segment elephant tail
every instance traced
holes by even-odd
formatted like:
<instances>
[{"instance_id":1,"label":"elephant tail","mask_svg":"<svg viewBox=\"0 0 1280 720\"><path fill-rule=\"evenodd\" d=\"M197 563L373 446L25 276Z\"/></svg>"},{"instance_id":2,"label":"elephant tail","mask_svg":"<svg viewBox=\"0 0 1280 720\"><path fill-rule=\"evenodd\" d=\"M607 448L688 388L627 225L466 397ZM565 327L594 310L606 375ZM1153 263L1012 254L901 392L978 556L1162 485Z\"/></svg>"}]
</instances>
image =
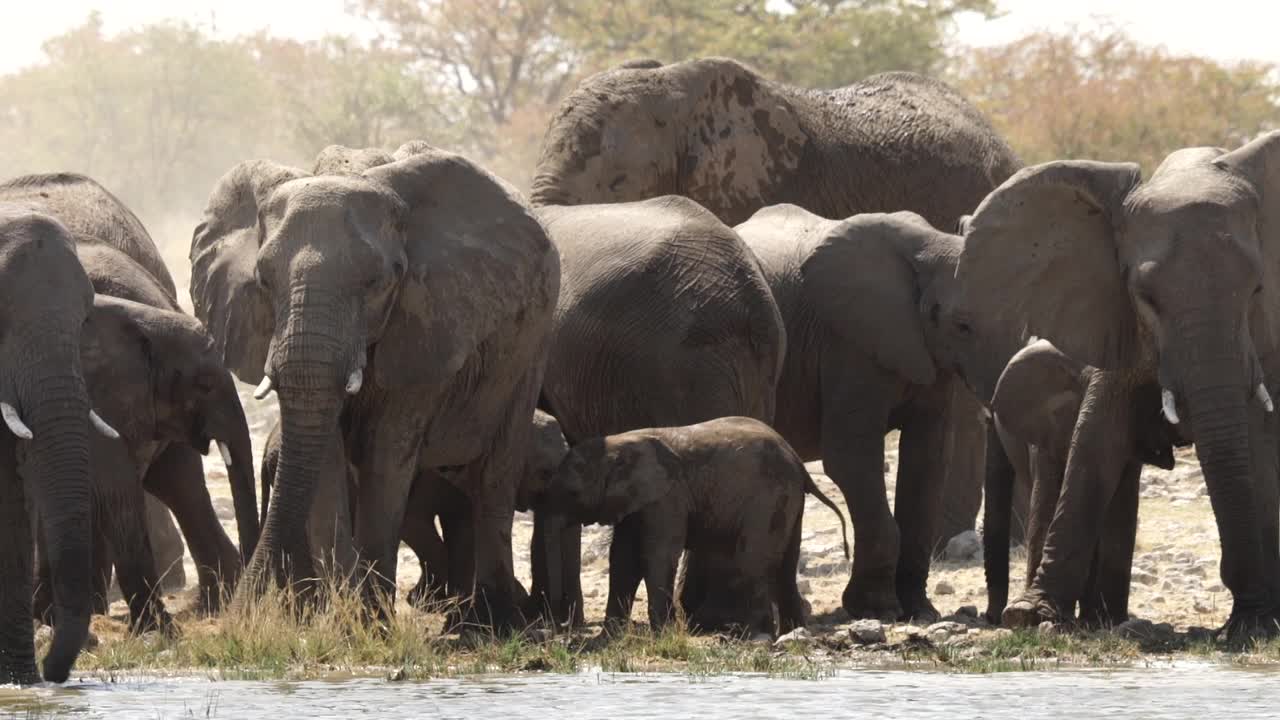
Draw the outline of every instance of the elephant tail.
<instances>
[{"instance_id":1,"label":"elephant tail","mask_svg":"<svg viewBox=\"0 0 1280 720\"><path fill-rule=\"evenodd\" d=\"M847 533L847 526L846 519L842 512L836 504L818 488L809 474L805 471L805 491L815 497L834 512L839 518L842 535L844 556L847 561L851 559Z\"/></svg>"}]
</instances>

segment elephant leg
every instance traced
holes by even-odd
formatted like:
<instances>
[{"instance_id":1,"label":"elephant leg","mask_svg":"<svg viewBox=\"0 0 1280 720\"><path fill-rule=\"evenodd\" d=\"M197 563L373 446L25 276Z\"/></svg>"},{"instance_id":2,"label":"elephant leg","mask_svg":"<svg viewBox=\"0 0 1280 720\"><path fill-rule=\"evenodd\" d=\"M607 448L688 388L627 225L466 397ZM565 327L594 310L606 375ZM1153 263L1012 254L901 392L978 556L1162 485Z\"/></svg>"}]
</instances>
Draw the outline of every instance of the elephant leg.
<instances>
[{"instance_id":1,"label":"elephant leg","mask_svg":"<svg viewBox=\"0 0 1280 720\"><path fill-rule=\"evenodd\" d=\"M420 579L408 596L408 602L413 606L423 608L443 601L446 597L449 566L445 543L436 527L436 518L439 513L437 493L433 485L447 481L437 473L430 470L418 472L411 489L401 529L401 539L418 557L421 569Z\"/></svg>"},{"instance_id":2,"label":"elephant leg","mask_svg":"<svg viewBox=\"0 0 1280 720\"><path fill-rule=\"evenodd\" d=\"M318 576L338 585L345 585L353 581L358 561L352 529L351 488L344 443L337 437L330 446L324 469L318 476L307 529L309 547Z\"/></svg>"},{"instance_id":3,"label":"elephant leg","mask_svg":"<svg viewBox=\"0 0 1280 720\"><path fill-rule=\"evenodd\" d=\"M168 509L159 500L149 493L144 493L145 522L156 563L156 573L161 579L162 588L167 591L182 591L186 584L185 570L183 559L185 549L180 531L176 526Z\"/></svg>"},{"instance_id":4,"label":"elephant leg","mask_svg":"<svg viewBox=\"0 0 1280 720\"><path fill-rule=\"evenodd\" d=\"M1003 615L1004 624L1015 627L1034 626L1045 620L1060 622L1071 618L1070 610L1082 597L1102 529L1104 509L1115 495L1133 446L1133 439L1128 414L1132 406L1129 383L1109 372L1098 372L1089 383L1077 421L1055 510L1045 536L1043 551L1034 579L1021 598L1008 606Z\"/></svg>"},{"instance_id":5,"label":"elephant leg","mask_svg":"<svg viewBox=\"0 0 1280 720\"><path fill-rule=\"evenodd\" d=\"M684 548L684 539L682 529L656 537L654 532L645 532L646 544L644 552L644 578L648 600L648 612L651 631L656 632L664 628L674 617L674 602L675 578L680 555ZM652 530L653 522L645 522L646 530Z\"/></svg>"},{"instance_id":6,"label":"elephant leg","mask_svg":"<svg viewBox=\"0 0 1280 720\"><path fill-rule=\"evenodd\" d=\"M447 559L448 574L446 580L446 590L449 596L455 598L465 598L473 592L475 581L475 571L476 545L473 509L468 499L462 506L453 508L441 515L441 522Z\"/></svg>"},{"instance_id":7,"label":"elephant leg","mask_svg":"<svg viewBox=\"0 0 1280 720\"><path fill-rule=\"evenodd\" d=\"M143 512L144 494L132 462L128 463L128 478L120 478L128 482L113 483L101 480L101 474L107 470L102 465L102 455L95 451L95 501L101 508L101 513L105 520L106 537L112 549L116 576L122 594L129 607L131 629L138 633L156 630L167 630L172 627L172 620L164 606L160 582Z\"/></svg>"},{"instance_id":8,"label":"elephant leg","mask_svg":"<svg viewBox=\"0 0 1280 720\"><path fill-rule=\"evenodd\" d=\"M1125 468L1115 495L1107 506L1106 516L1095 559L1092 588L1088 586L1080 604L1080 619L1086 624L1107 627L1125 622L1128 618L1128 603L1131 584L1131 573L1136 533L1142 463L1132 459Z\"/></svg>"},{"instance_id":9,"label":"elephant leg","mask_svg":"<svg viewBox=\"0 0 1280 720\"><path fill-rule=\"evenodd\" d=\"M613 529L609 552L609 587L606 605L606 626L615 628L627 625L632 617L632 608L639 585L645 573L641 517L633 515L623 519Z\"/></svg>"},{"instance_id":10,"label":"elephant leg","mask_svg":"<svg viewBox=\"0 0 1280 720\"><path fill-rule=\"evenodd\" d=\"M1009 584L1010 541L1012 510L1012 493L1017 471L1009 456L1010 452L1025 451L1025 446L1010 439L1008 451L994 422L988 425L985 471L985 497L982 542L988 603L985 616L990 623L998 624L1000 616L1008 602Z\"/></svg>"},{"instance_id":11,"label":"elephant leg","mask_svg":"<svg viewBox=\"0 0 1280 720\"><path fill-rule=\"evenodd\" d=\"M929 393L915 402L915 406L901 428L897 487L894 516L900 532L900 549L896 574L896 591L902 610L902 619L925 624L935 622L941 616L927 597L927 583L937 525L941 516L943 483L952 412L946 387Z\"/></svg>"},{"instance_id":12,"label":"elephant leg","mask_svg":"<svg viewBox=\"0 0 1280 720\"><path fill-rule=\"evenodd\" d=\"M208 612L217 612L234 589L241 569L240 555L218 519L206 486L201 456L191 447L174 443L163 450L150 465L144 476L144 488L160 500L173 514L184 536L196 567L199 584L199 607Z\"/></svg>"},{"instance_id":13,"label":"elephant leg","mask_svg":"<svg viewBox=\"0 0 1280 720\"><path fill-rule=\"evenodd\" d=\"M698 615L707 601L709 591L707 573L706 553L697 549L689 549L684 554L684 562L680 569L680 576L677 582L680 607L686 618L691 619Z\"/></svg>"},{"instance_id":14,"label":"elephant leg","mask_svg":"<svg viewBox=\"0 0 1280 720\"><path fill-rule=\"evenodd\" d=\"M853 618L874 618L892 622L903 614L895 591L899 551L899 531L889 507L884 478L885 434L896 381L876 367L846 368L847 354L835 353L838 358L823 361L822 453L825 471L842 491L854 530L854 554L851 578L842 595L842 606Z\"/></svg>"},{"instance_id":15,"label":"elephant leg","mask_svg":"<svg viewBox=\"0 0 1280 720\"><path fill-rule=\"evenodd\" d=\"M778 608L778 633L784 634L804 625L806 621L804 603L798 587L797 574L801 548L802 530L802 515L796 522L789 538L780 562L773 574L773 599Z\"/></svg>"},{"instance_id":16,"label":"elephant leg","mask_svg":"<svg viewBox=\"0 0 1280 720\"><path fill-rule=\"evenodd\" d=\"M114 562L103 530L104 526L104 519L95 515L100 512L97 502L94 506L95 516L93 520L94 527L93 564L92 590L93 594L93 613L103 615L108 613L110 604L109 597L113 579L113 572Z\"/></svg>"},{"instance_id":17,"label":"elephant leg","mask_svg":"<svg viewBox=\"0 0 1280 720\"><path fill-rule=\"evenodd\" d=\"M566 523L561 532L561 550L563 554L557 561L562 565L563 592L558 605L564 609L558 616L551 619L558 624L570 623L573 627L585 623L584 615L580 559L582 526L576 523ZM551 616L550 610L558 606L545 595L548 582L547 574L546 525L548 519L545 512L535 512L533 537L530 545L533 585L526 602L529 616L545 615Z\"/></svg>"},{"instance_id":18,"label":"elephant leg","mask_svg":"<svg viewBox=\"0 0 1280 720\"><path fill-rule=\"evenodd\" d=\"M1024 582L1024 590L1032 585L1041 562L1046 534L1055 514L1061 493L1065 462L1048 449L1034 448L1030 454L1032 479L1031 508L1028 520L1027 559Z\"/></svg>"},{"instance_id":19,"label":"elephant leg","mask_svg":"<svg viewBox=\"0 0 1280 720\"><path fill-rule=\"evenodd\" d=\"M23 483L15 471L15 459L11 441L0 439L0 684L36 684L41 679L36 667L32 619L34 538Z\"/></svg>"},{"instance_id":20,"label":"elephant leg","mask_svg":"<svg viewBox=\"0 0 1280 720\"><path fill-rule=\"evenodd\" d=\"M1277 437L1280 422L1275 413L1262 413L1256 407L1251 410L1251 451L1257 503L1261 520L1265 580L1273 604L1280 606L1280 444Z\"/></svg>"}]
</instances>

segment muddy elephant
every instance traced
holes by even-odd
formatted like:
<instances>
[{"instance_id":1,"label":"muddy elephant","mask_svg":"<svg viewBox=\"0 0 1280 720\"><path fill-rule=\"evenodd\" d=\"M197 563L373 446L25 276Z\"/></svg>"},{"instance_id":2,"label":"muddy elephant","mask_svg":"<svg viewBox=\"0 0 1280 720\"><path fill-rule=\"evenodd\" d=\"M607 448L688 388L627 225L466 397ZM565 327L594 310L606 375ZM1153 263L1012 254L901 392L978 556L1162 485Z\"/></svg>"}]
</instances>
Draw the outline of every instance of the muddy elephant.
<instances>
[{"instance_id":1,"label":"muddy elephant","mask_svg":"<svg viewBox=\"0 0 1280 720\"><path fill-rule=\"evenodd\" d=\"M1190 148L1172 153L1145 183L1136 164L1059 160L1020 171L984 200L966 224L965 245L958 267L960 305L944 315L957 333L1017 349L1029 334L1047 338L1069 356L1101 369L1083 399L1056 512L1046 534L1040 567L1031 588L1005 610L1005 622L1021 626L1065 617L1071 600L1081 596L1104 519L1100 513L1124 482L1137 389L1152 383L1160 386L1163 413L1196 446L1220 534L1223 582L1233 595L1232 611L1224 632L1232 640L1273 631L1280 616L1280 539L1275 418L1271 397L1280 359L1280 135L1271 132L1229 153L1217 148ZM961 362L977 383L989 381L992 369Z\"/></svg>"},{"instance_id":2,"label":"muddy elephant","mask_svg":"<svg viewBox=\"0 0 1280 720\"><path fill-rule=\"evenodd\" d=\"M110 429L100 420L90 423L91 407L80 361L81 330L92 308L93 288L77 258L71 232L54 218L15 204L0 204L0 415L6 428L0 432L0 683L38 683L32 621L34 538L32 515L40 517L40 538L49 556L53 601L59 621L41 668L44 680L64 683L87 638L91 608L92 564L90 454L91 423L105 433Z\"/></svg>"},{"instance_id":3,"label":"muddy elephant","mask_svg":"<svg viewBox=\"0 0 1280 720\"><path fill-rule=\"evenodd\" d=\"M322 152L312 173L266 161L243 162L218 181L192 241L192 296L198 317L212 330L224 362L242 381L259 384L258 396L277 390L281 413L281 447L276 484L258 548L237 593L237 603L259 596L269 577L277 582L316 577L305 528L327 452L339 434L359 488L354 524L356 550L373 571L366 586L370 603L381 593L393 597L400 526L421 450L431 467L459 466L476 511L476 620L504 627L514 623L511 529L517 476L543 371L548 336L559 285L559 258L544 230L513 189L463 157L412 142L392 153L331 147Z\"/></svg>"},{"instance_id":4,"label":"muddy elephant","mask_svg":"<svg viewBox=\"0 0 1280 720\"><path fill-rule=\"evenodd\" d=\"M540 208L537 213L561 253L562 282L539 407L555 417L569 444L639 428L687 425L726 416L747 416L770 422L773 416L774 390L781 374L786 342L782 319L756 259L735 232L690 199L678 196L614 204ZM567 537L550 539L563 549L568 598L546 599L544 568L535 561L531 602L536 608L572 608L573 619L581 620L582 600L579 586L580 526L566 526ZM546 557L539 548L548 539L545 523L536 511L532 558Z\"/></svg>"},{"instance_id":5,"label":"muddy elephant","mask_svg":"<svg viewBox=\"0 0 1280 720\"><path fill-rule=\"evenodd\" d=\"M855 617L934 619L938 616L925 593L931 555L942 513L945 463L954 438L949 426L976 404L949 366L934 355L938 347L926 312L930 298L949 293L960 246L959 237L936 230L916 213L866 214L830 221L794 205L779 205L760 211L736 230L759 259L782 314L787 333L788 355L778 387L774 425L803 459L823 459L825 471L841 489L851 513L855 540L852 574L842 598L843 607ZM885 433L901 429L895 510L889 508L884 479ZM981 430L980 408L967 420Z\"/></svg>"},{"instance_id":6,"label":"muddy elephant","mask_svg":"<svg viewBox=\"0 0 1280 720\"><path fill-rule=\"evenodd\" d=\"M910 73L883 73L835 90L809 90L771 81L738 62L720 57L675 63L635 62L589 77L561 103L545 135L531 194L536 205L569 205L631 201L675 193L691 197L729 225L740 224L763 207L790 202L827 219L868 212L916 211L937 228L948 229L1021 166L1020 160L982 114L953 89L940 81ZM974 524L982 487L985 433L973 419L982 412L973 399L960 392L952 400L959 410L949 421L945 487L948 498L933 546Z\"/></svg>"},{"instance_id":7,"label":"muddy elephant","mask_svg":"<svg viewBox=\"0 0 1280 720\"><path fill-rule=\"evenodd\" d=\"M685 427L636 430L577 443L566 455L537 504L548 516L550 540L546 546L551 601L565 596L555 590L566 579L560 569L554 531L562 523L596 523L614 526L609 562L610 572L607 621L628 622L637 587L643 579L649 599L649 623L655 631L674 618L676 566L684 549L699 553L712 569L699 578L707 583L688 593L685 609L690 626L707 630L738 626L761 632L786 632L805 623L803 601L796 583L805 492L812 493L839 514L838 508L817 490L799 458L776 432L759 420L731 416ZM776 605L781 624L775 627L773 611Z\"/></svg>"},{"instance_id":8,"label":"muddy elephant","mask_svg":"<svg viewBox=\"0 0 1280 720\"><path fill-rule=\"evenodd\" d=\"M997 383L992 402L992 415L1014 472L1002 475L1003 484L987 488L983 535L988 597L987 619L997 625L1008 600L1009 534L1013 477L1032 483L1028 530L1026 586L1030 587L1039 568L1045 534L1058 502L1062 479L1082 401L1098 370L1068 357L1046 340L1035 340L1012 358ZM1067 611L1073 613L1078 601L1080 620L1090 625L1111 626L1127 621L1131 569L1137 521L1139 477L1144 464L1169 470L1174 467L1173 447L1181 441L1175 429L1160 414L1160 387L1151 383L1135 390L1129 452L1118 492L1102 510L1103 528L1095 550L1090 578L1082 594Z\"/></svg>"},{"instance_id":9,"label":"muddy elephant","mask_svg":"<svg viewBox=\"0 0 1280 720\"><path fill-rule=\"evenodd\" d=\"M241 554L222 528L206 486L201 458L216 440L230 480L241 549L251 553L259 534L252 452L248 428L233 380L217 356L210 335L178 306L175 286L155 244L137 217L102 185L82 175L63 173L26 176L0 185L0 200L30 206L57 218L70 230L82 265L98 295L81 350L92 399L102 405L102 414L122 432L124 445L94 442L94 487L100 528L119 546L112 555L133 612L133 619L153 618L146 600L158 574L152 560L140 560L146 540L143 487L172 510L190 547L199 575L201 606L213 610L235 586L242 564ZM100 592L105 567L95 574Z\"/></svg>"}]
</instances>

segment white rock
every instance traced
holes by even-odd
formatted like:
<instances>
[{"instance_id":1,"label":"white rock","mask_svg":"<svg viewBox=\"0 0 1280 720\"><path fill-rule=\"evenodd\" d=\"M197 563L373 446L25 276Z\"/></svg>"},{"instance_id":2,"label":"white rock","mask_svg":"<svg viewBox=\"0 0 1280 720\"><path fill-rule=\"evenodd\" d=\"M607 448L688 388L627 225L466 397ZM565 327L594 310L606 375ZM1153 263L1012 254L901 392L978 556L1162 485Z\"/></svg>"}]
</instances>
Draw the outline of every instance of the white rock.
<instances>
[{"instance_id":1,"label":"white rock","mask_svg":"<svg viewBox=\"0 0 1280 720\"><path fill-rule=\"evenodd\" d=\"M865 619L850 623L847 627L851 640L863 645L881 643L886 642L886 635L883 625L880 621L872 619Z\"/></svg>"},{"instance_id":2,"label":"white rock","mask_svg":"<svg viewBox=\"0 0 1280 720\"><path fill-rule=\"evenodd\" d=\"M1039 634L1043 635L1052 634L1057 631L1056 625L1051 621L1046 620L1040 623L1037 629Z\"/></svg>"},{"instance_id":3,"label":"white rock","mask_svg":"<svg viewBox=\"0 0 1280 720\"><path fill-rule=\"evenodd\" d=\"M942 643L954 636L959 635L963 635L967 633L968 627L961 623L950 621L943 621L932 624L926 628L926 635L933 643Z\"/></svg>"},{"instance_id":4,"label":"white rock","mask_svg":"<svg viewBox=\"0 0 1280 720\"><path fill-rule=\"evenodd\" d=\"M808 630L803 627L799 627L790 632L778 637L774 644L775 647L781 648L793 643L807 644L812 641L812 636Z\"/></svg>"},{"instance_id":5,"label":"white rock","mask_svg":"<svg viewBox=\"0 0 1280 720\"><path fill-rule=\"evenodd\" d=\"M934 592L935 595L952 595L956 592L954 586L950 583L944 580L945 581L940 581L935 585Z\"/></svg>"},{"instance_id":6,"label":"white rock","mask_svg":"<svg viewBox=\"0 0 1280 720\"><path fill-rule=\"evenodd\" d=\"M1152 586L1156 584L1158 579L1154 574L1144 569L1138 568L1134 568L1131 574L1131 578L1133 582L1148 586Z\"/></svg>"}]
</instances>

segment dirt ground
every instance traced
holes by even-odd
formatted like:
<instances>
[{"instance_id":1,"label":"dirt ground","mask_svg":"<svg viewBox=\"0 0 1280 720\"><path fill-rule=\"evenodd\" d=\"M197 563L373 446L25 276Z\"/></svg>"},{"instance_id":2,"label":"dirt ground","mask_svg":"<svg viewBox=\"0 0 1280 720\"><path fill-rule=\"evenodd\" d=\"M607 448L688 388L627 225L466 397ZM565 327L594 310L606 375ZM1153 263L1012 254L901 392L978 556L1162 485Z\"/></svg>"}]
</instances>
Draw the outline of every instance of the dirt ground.
<instances>
[{"instance_id":1,"label":"dirt ground","mask_svg":"<svg viewBox=\"0 0 1280 720\"><path fill-rule=\"evenodd\" d=\"M1142 477L1140 520L1134 564L1131 609L1132 616L1184 628L1190 626L1217 627L1224 622L1230 608L1230 596L1220 582L1217 534L1203 479L1192 449L1179 451L1176 467L1170 472L1148 467ZM806 503L799 586L817 615L827 615L830 621L841 622L840 597L850 569L842 555L839 524L833 513L810 496ZM967 605L985 609L985 587L980 548L964 560L935 559L928 586L934 605L946 616ZM594 525L584 530L582 582L588 619L602 619L608 586L608 532ZM236 536L232 503L225 471L216 452L205 460L207 478L218 513L234 542ZM278 413L274 398L259 402L251 397L251 387L241 387L257 455ZM517 514L514 532L515 572L527 588L531 579L528 550L533 524L530 514ZM396 582L404 593L418 580L419 568L415 554L402 545ZM818 462L808 465L819 487L844 508L843 499ZM892 494L897 466L896 432L890 439L886 481ZM1024 575L1025 553L1018 550L1011 557L1011 576L1017 584ZM645 618L643 587L634 612L637 620ZM197 575L188 555L185 559L187 580L193 584Z\"/></svg>"}]
</instances>

